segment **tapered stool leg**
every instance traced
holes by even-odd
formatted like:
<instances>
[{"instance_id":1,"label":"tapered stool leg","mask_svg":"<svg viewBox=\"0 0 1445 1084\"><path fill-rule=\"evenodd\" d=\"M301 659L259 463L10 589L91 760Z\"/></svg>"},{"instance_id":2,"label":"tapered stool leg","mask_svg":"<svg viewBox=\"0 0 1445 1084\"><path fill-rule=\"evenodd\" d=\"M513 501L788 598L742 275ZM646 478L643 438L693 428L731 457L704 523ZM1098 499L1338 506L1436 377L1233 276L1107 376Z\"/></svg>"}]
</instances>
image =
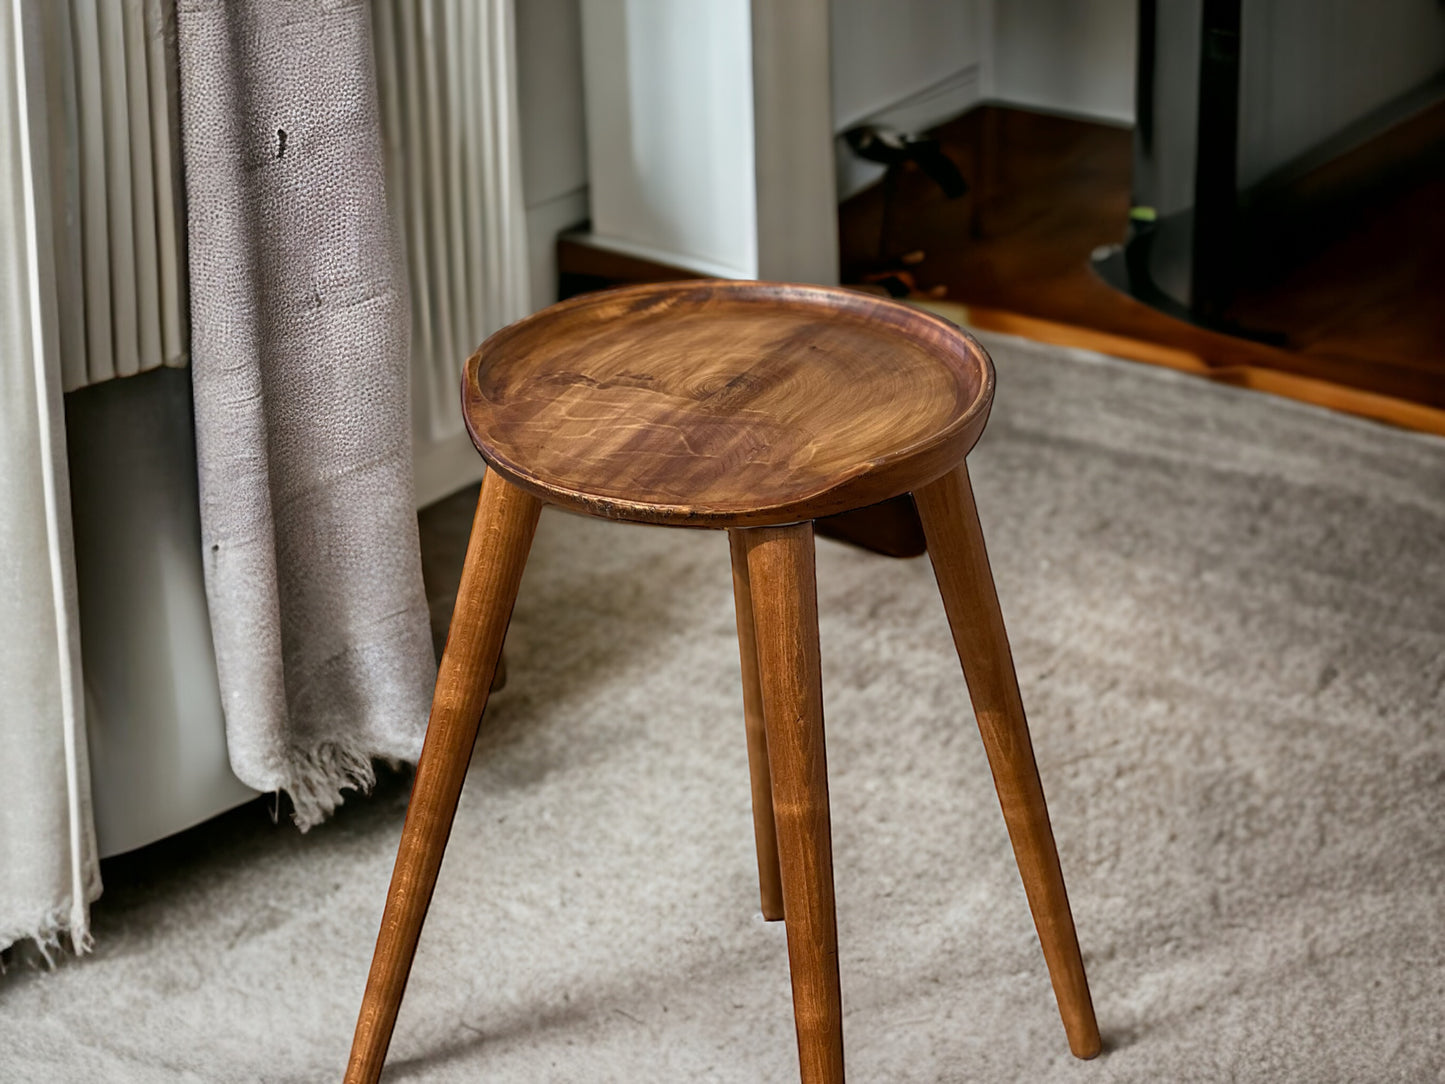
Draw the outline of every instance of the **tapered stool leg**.
<instances>
[{"instance_id":1,"label":"tapered stool leg","mask_svg":"<svg viewBox=\"0 0 1445 1084\"><path fill-rule=\"evenodd\" d=\"M1009 647L966 467L961 466L915 493L933 566L962 665L1005 819L1072 1052L1082 1059L1099 1054L1101 1042Z\"/></svg>"},{"instance_id":2,"label":"tapered stool leg","mask_svg":"<svg viewBox=\"0 0 1445 1084\"><path fill-rule=\"evenodd\" d=\"M440 665L432 708L345 1078L347 1084L373 1084L379 1077L432 893L541 508L541 502L489 471L483 483L447 641Z\"/></svg>"},{"instance_id":3,"label":"tapered stool leg","mask_svg":"<svg viewBox=\"0 0 1445 1084\"><path fill-rule=\"evenodd\" d=\"M751 782L752 805L760 888L762 916L769 922L784 918L784 909L768 755L768 746L764 717L746 545L740 531L729 531L737 631L739 643L746 733Z\"/></svg>"},{"instance_id":4,"label":"tapered stool leg","mask_svg":"<svg viewBox=\"0 0 1445 1084\"><path fill-rule=\"evenodd\" d=\"M750 529L739 534L747 560L771 776L802 1084L842 1084L844 1077L842 1022L819 651L813 534L810 523L791 526Z\"/></svg>"}]
</instances>

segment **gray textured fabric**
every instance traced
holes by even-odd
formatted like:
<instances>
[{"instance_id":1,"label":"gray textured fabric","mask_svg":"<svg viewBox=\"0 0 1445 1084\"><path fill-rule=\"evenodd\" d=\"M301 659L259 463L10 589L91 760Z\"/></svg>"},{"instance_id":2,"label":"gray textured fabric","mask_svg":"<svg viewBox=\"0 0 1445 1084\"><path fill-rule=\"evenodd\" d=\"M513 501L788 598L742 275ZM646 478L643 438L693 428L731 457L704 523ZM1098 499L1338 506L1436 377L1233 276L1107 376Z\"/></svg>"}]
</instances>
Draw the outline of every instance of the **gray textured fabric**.
<instances>
[{"instance_id":1,"label":"gray textured fabric","mask_svg":"<svg viewBox=\"0 0 1445 1084\"><path fill-rule=\"evenodd\" d=\"M387 209L368 9L362 0L181 0L177 11L189 241L194 395L207 585L232 765L241 780L259 789L287 791L303 829L332 811L344 786L369 785L372 757L413 759L419 751L434 673L418 557L410 450L405 273Z\"/></svg>"},{"instance_id":2,"label":"gray textured fabric","mask_svg":"<svg viewBox=\"0 0 1445 1084\"><path fill-rule=\"evenodd\" d=\"M819 542L818 578L849 1079L861 1082L1425 1082L1445 1077L1445 761L1445 443L1152 369L990 337L999 372L997 406L970 464L1107 1050L1091 1064L1070 1058L929 567ZM783 928L760 923L726 538L719 533L636 527L545 513L508 635L509 683L488 709L394 1039L386 1080L420 1083L736 1082L797 1080ZM305 838L276 829L254 807L107 868L107 894L95 910L98 957L53 973L19 974L0 994L0 1080L125 1082L336 1081L343 1072L400 830L407 790L398 779ZM459 562L472 497L424 513L424 529Z\"/></svg>"}]
</instances>

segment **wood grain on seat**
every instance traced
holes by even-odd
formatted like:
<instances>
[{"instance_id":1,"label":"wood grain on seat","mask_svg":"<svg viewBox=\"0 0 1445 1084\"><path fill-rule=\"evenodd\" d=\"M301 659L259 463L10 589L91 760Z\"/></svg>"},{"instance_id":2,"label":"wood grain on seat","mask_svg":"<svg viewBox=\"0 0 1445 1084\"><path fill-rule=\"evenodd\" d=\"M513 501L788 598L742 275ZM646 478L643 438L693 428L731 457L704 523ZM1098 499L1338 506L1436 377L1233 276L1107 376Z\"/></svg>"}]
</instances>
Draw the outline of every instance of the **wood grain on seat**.
<instances>
[{"instance_id":1,"label":"wood grain on seat","mask_svg":"<svg viewBox=\"0 0 1445 1084\"><path fill-rule=\"evenodd\" d=\"M885 500L929 483L959 463L979 436L991 405L994 369L976 341L943 319L888 300L833 288L702 280L641 285L579 297L497 332L468 360L463 383L464 414L473 441L487 462L516 485L550 502L607 518L704 527L737 527L799 522Z\"/></svg>"}]
</instances>

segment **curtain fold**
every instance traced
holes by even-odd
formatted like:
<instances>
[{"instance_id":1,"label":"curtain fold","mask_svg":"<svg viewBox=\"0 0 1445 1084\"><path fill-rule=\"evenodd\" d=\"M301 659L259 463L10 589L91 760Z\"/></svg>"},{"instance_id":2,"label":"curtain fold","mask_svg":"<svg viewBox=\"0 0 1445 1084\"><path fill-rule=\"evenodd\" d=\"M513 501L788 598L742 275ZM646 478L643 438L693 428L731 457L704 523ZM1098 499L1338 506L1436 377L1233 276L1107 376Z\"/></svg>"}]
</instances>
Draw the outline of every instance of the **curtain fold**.
<instances>
[{"instance_id":1,"label":"curtain fold","mask_svg":"<svg viewBox=\"0 0 1445 1084\"><path fill-rule=\"evenodd\" d=\"M435 673L421 574L413 491L408 364L409 317L405 266L388 211L369 9L364 0L320 4L305 0L179 0L177 19L189 245L191 342L205 572L231 761L236 776L257 789L287 792L303 829L323 819L340 802L342 788L370 785L373 757L412 761L419 754Z\"/></svg>"},{"instance_id":2,"label":"curtain fold","mask_svg":"<svg viewBox=\"0 0 1445 1084\"><path fill-rule=\"evenodd\" d=\"M405 241L412 300L413 433L419 498L426 504L480 478L483 468L463 427L457 387L462 361L492 332L528 314L530 277L518 126L517 68L512 0L371 0L390 201Z\"/></svg>"},{"instance_id":3,"label":"curtain fold","mask_svg":"<svg viewBox=\"0 0 1445 1084\"><path fill-rule=\"evenodd\" d=\"M175 42L174 0L26 0L43 32L50 96L48 118L57 220L66 226L57 236L62 380L65 391L166 366L184 367L189 359Z\"/></svg>"},{"instance_id":4,"label":"curtain fold","mask_svg":"<svg viewBox=\"0 0 1445 1084\"><path fill-rule=\"evenodd\" d=\"M346 788L370 785L373 757L410 761L418 755L435 674L414 520L413 439L436 463L426 472L435 497L472 454L461 426L455 384L462 359L484 336L528 311L511 0L0 0L0 582L0 623L20 630L0 659L0 948L33 937L46 954L67 935L78 950L89 945L87 904L100 894L84 717L62 391L193 360L205 576L233 770L254 788L287 791L303 829L328 815ZM410 247L410 267L394 233L396 216ZM408 284L422 300L410 323ZM377 75L388 120L383 141Z\"/></svg>"},{"instance_id":5,"label":"curtain fold","mask_svg":"<svg viewBox=\"0 0 1445 1084\"><path fill-rule=\"evenodd\" d=\"M90 945L87 904L100 894L85 738L61 382L61 332L56 285L52 191L46 128L48 95L43 22L39 8L20 0L5 0L0 16L0 511L0 625L8 635L0 660L0 916L0 949L32 938L46 955L66 936L78 952Z\"/></svg>"}]
</instances>

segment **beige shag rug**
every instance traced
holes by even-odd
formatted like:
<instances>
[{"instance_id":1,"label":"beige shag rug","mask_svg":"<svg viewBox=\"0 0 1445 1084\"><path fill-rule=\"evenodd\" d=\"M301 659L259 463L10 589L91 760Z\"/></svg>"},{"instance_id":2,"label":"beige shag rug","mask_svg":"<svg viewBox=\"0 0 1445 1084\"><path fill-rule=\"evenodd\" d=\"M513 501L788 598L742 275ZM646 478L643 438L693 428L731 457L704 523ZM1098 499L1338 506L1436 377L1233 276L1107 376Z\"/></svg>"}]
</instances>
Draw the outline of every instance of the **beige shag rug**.
<instances>
[{"instance_id":1,"label":"beige shag rug","mask_svg":"<svg viewBox=\"0 0 1445 1084\"><path fill-rule=\"evenodd\" d=\"M821 541L818 564L849 1074L854 1082L1057 1081L1437 1081L1445 1066L1445 442L1092 355L993 337L999 400L972 470L1107 1050L1091 1064L1069 1057L927 561L893 561ZM489 709L392 1050L387 1080L421 1082L767 1082L797 1079L783 929L759 920L727 550L723 535L615 525L546 513L507 644L511 680ZM407 781L393 777L305 838L255 804L109 866L94 917L96 954L49 972L14 969L0 980L0 1080L22 1082L323 1081L342 1074L403 815ZM426 514L434 569L456 559L471 510L466 494Z\"/></svg>"}]
</instances>

